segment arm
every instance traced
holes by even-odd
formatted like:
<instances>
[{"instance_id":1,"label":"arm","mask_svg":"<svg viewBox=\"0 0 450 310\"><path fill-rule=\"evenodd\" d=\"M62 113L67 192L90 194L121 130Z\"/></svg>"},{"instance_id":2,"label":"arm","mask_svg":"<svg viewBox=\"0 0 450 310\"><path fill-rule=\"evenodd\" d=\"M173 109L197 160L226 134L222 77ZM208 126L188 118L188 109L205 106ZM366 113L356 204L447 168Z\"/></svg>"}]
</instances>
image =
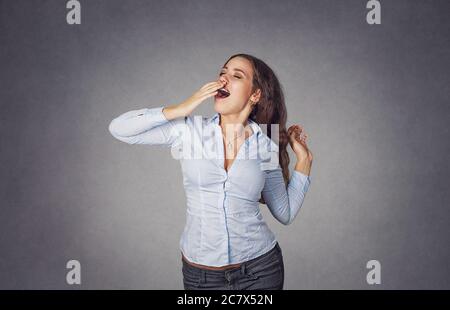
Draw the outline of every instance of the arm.
<instances>
[{"instance_id":1,"label":"arm","mask_svg":"<svg viewBox=\"0 0 450 310\"><path fill-rule=\"evenodd\" d=\"M285 182L283 176L281 167L279 165L277 168L264 171L265 175L265 184L262 193L264 199L272 215L280 222L285 225L288 225L292 223L299 211L303 203L307 191L310 185L311 179L309 175L306 175L299 171L295 170L293 172L286 188Z\"/></svg>"},{"instance_id":2,"label":"arm","mask_svg":"<svg viewBox=\"0 0 450 310\"><path fill-rule=\"evenodd\" d=\"M186 123L187 116L183 116L180 110L176 110L172 107L167 107L145 108L126 112L112 120L109 126L109 131L116 139L129 144L143 144L156 145L171 146L179 142L182 136L180 130Z\"/></svg>"},{"instance_id":3,"label":"arm","mask_svg":"<svg viewBox=\"0 0 450 310\"><path fill-rule=\"evenodd\" d=\"M262 164L265 171L266 181L262 192L263 198L270 210L273 216L279 221L285 225L291 224L300 210L311 182L310 173L313 157L312 153L306 145L306 141L307 135L304 131L302 126L294 125L288 128L289 142L297 158L297 162L286 189L281 167L277 161L278 157L278 149L276 146L274 152L272 152L272 157L276 161L267 162L267 158Z\"/></svg>"},{"instance_id":4,"label":"arm","mask_svg":"<svg viewBox=\"0 0 450 310\"><path fill-rule=\"evenodd\" d=\"M186 124L189 116L196 107L201 104L204 100L217 94L217 89L223 86L223 81L209 82L203 86L190 97L181 103L165 107L147 108L129 111L112 120L109 126L109 131L114 137L123 142L130 144L142 144L172 146L183 139L184 130L188 129Z\"/></svg>"}]
</instances>

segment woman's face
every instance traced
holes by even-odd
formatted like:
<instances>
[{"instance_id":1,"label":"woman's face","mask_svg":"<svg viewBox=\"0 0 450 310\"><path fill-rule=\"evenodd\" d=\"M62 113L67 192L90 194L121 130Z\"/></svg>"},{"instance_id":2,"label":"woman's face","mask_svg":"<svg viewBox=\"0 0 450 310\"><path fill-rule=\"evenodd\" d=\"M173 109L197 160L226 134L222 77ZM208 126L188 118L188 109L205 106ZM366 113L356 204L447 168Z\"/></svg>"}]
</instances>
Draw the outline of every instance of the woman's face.
<instances>
[{"instance_id":1,"label":"woman's face","mask_svg":"<svg viewBox=\"0 0 450 310\"><path fill-rule=\"evenodd\" d=\"M230 94L228 97L220 98L216 95L214 98L214 110L224 115L229 114L235 114L241 112L248 103L252 94L253 72L252 64L247 59L237 56L228 61L220 71L219 76L219 80L221 80L225 83L224 87Z\"/></svg>"}]
</instances>

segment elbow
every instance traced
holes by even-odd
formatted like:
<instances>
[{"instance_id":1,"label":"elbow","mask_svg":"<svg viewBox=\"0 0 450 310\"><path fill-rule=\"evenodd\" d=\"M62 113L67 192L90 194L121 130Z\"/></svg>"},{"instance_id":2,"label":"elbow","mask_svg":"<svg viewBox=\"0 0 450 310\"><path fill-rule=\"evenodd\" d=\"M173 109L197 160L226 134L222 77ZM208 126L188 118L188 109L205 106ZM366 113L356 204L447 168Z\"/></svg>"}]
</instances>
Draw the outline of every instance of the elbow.
<instances>
[{"instance_id":1,"label":"elbow","mask_svg":"<svg viewBox=\"0 0 450 310\"><path fill-rule=\"evenodd\" d=\"M108 129L111 135L117 139L121 140L122 141L125 136L120 131L118 127L117 120L115 119L113 119L110 123L108 127Z\"/></svg>"},{"instance_id":2,"label":"elbow","mask_svg":"<svg viewBox=\"0 0 450 310\"><path fill-rule=\"evenodd\" d=\"M283 216L279 216L277 219L280 223L286 226L290 225L293 221L293 219L290 215L289 213L287 214L283 214Z\"/></svg>"},{"instance_id":3,"label":"elbow","mask_svg":"<svg viewBox=\"0 0 450 310\"><path fill-rule=\"evenodd\" d=\"M132 137L127 137L121 134L117 127L117 123L115 119L113 120L112 120L108 127L108 129L111 135L116 139L122 142L124 142L128 144L135 144L137 140Z\"/></svg>"},{"instance_id":4,"label":"elbow","mask_svg":"<svg viewBox=\"0 0 450 310\"><path fill-rule=\"evenodd\" d=\"M119 136L118 135L116 131L115 124L115 119L113 119L110 123L108 127L108 129L111 135L115 137Z\"/></svg>"},{"instance_id":5,"label":"elbow","mask_svg":"<svg viewBox=\"0 0 450 310\"><path fill-rule=\"evenodd\" d=\"M286 226L290 225L293 221L293 218L292 218L288 217L290 218L280 220L281 223Z\"/></svg>"},{"instance_id":6,"label":"elbow","mask_svg":"<svg viewBox=\"0 0 450 310\"><path fill-rule=\"evenodd\" d=\"M296 217L300 208L296 209L293 210L289 207L285 213L281 222L283 223L283 225L287 226L291 224L292 224Z\"/></svg>"}]
</instances>

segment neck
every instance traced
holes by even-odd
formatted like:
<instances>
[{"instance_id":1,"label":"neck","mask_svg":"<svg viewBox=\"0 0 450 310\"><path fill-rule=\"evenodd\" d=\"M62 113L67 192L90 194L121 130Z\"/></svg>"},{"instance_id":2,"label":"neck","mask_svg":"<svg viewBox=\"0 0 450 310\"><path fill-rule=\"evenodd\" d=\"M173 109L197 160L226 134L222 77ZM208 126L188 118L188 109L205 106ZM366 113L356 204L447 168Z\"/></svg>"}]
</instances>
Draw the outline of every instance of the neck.
<instances>
[{"instance_id":1,"label":"neck","mask_svg":"<svg viewBox=\"0 0 450 310\"><path fill-rule=\"evenodd\" d=\"M219 124L225 137L230 137L230 138L242 135L246 129L248 130L247 125L248 127L248 116L239 114L232 114L224 115L220 114L220 119Z\"/></svg>"}]
</instances>

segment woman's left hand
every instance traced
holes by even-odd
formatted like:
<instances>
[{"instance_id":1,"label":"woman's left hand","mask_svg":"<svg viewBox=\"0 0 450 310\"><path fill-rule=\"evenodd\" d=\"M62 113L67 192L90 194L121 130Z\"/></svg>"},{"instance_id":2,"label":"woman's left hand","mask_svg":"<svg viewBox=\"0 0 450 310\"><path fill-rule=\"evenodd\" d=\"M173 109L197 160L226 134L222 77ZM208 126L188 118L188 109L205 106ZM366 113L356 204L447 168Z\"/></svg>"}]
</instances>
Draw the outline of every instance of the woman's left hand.
<instances>
[{"instance_id":1,"label":"woman's left hand","mask_svg":"<svg viewBox=\"0 0 450 310\"><path fill-rule=\"evenodd\" d=\"M306 143L306 140L308 136L304 130L303 126L297 125L292 125L287 130L289 138L289 143L297 157L297 160L305 163L310 166L312 162L313 158L312 152L309 149Z\"/></svg>"}]
</instances>

